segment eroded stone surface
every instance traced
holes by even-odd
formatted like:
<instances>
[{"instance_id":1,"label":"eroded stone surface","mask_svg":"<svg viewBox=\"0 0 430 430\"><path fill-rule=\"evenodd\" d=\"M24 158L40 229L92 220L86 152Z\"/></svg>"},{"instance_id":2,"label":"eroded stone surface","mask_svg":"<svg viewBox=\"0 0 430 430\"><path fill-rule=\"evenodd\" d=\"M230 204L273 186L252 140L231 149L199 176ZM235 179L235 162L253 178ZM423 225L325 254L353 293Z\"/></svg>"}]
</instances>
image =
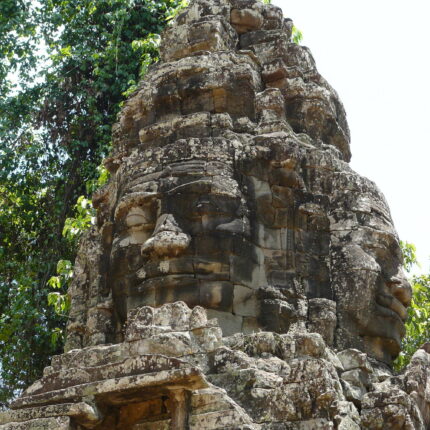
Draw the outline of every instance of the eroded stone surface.
<instances>
[{"instance_id":1,"label":"eroded stone surface","mask_svg":"<svg viewBox=\"0 0 430 430\"><path fill-rule=\"evenodd\" d=\"M301 429L424 429L430 427L430 356L425 347L417 352L403 375L393 376L389 366L398 353L411 292L401 268L403 259L386 201L374 183L350 170L349 132L344 109L335 91L318 72L310 50L291 42L292 21L283 17L280 8L253 0L194 0L162 35L161 62L154 66L125 105L113 130L113 153L104 161L112 176L110 182L92 197L97 211L97 225L81 242L70 292L71 306L65 353L54 358L41 379L28 388L0 418L0 429L148 429Z\"/></svg>"},{"instance_id":2,"label":"eroded stone surface","mask_svg":"<svg viewBox=\"0 0 430 430\"><path fill-rule=\"evenodd\" d=\"M307 328L322 335L328 344L341 349L357 348L389 364L398 353L411 290L402 272L398 241L385 200L374 184L349 169L349 134L345 113L337 95L318 72L308 48L291 43L291 20L283 20L280 8L255 1L196 1L164 33L161 51L162 61L153 67L134 95L127 101L113 133L114 149L106 164L113 174L110 183L93 197L98 211L98 228L83 241L70 294L73 301L66 349L123 341L127 312L144 305L155 307L178 301L207 309L210 317L217 317L225 335L263 330L281 333Z\"/></svg>"},{"instance_id":3,"label":"eroded stone surface","mask_svg":"<svg viewBox=\"0 0 430 430\"><path fill-rule=\"evenodd\" d=\"M51 367L45 376L30 387L12 404L13 410L0 414L0 428L5 429L135 429L341 429L425 429L429 423L428 372L429 355L424 349L418 350L403 376L392 376L388 369L384 379L379 365L362 352L352 349L341 351L336 355L325 343L320 334L303 331L281 334L271 332L239 333L223 338L217 320L208 320L205 309L197 307L191 309L181 301L156 308L146 306L130 310L124 343L113 346L97 346L71 351L54 358ZM146 351L140 350L143 343Z\"/></svg>"}]
</instances>

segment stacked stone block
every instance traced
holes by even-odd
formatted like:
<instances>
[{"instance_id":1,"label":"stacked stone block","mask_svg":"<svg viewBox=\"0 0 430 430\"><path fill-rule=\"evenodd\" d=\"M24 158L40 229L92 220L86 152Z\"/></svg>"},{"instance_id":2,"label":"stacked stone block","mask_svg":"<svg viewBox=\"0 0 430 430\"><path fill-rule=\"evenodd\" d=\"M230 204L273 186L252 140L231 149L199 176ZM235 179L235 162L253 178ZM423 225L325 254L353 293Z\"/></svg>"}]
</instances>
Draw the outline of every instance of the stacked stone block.
<instances>
[{"instance_id":1,"label":"stacked stone block","mask_svg":"<svg viewBox=\"0 0 430 430\"><path fill-rule=\"evenodd\" d=\"M113 151L104 163L112 175L109 183L93 195L98 224L82 239L69 292L72 302L64 354L54 357L42 378L27 389L0 418L0 429L128 430L189 429L307 430L320 429L426 429L430 424L429 370L430 360L427 346L417 351L405 373L394 377L390 365L399 352L411 290L403 274L400 249L387 204L376 186L350 169L349 133L345 112L336 92L319 74L309 49L291 42L292 21L284 18L280 8L254 0L194 0L163 33L159 63L152 66L134 94L127 100L112 131Z\"/></svg>"}]
</instances>

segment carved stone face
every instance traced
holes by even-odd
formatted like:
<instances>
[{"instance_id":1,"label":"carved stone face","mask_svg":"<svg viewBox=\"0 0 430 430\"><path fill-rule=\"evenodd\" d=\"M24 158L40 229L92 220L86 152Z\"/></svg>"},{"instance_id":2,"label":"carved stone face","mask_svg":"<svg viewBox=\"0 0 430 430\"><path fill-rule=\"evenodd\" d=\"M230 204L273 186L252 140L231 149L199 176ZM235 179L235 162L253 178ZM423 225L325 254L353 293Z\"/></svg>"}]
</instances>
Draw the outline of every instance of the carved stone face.
<instances>
[{"instance_id":1,"label":"carved stone face","mask_svg":"<svg viewBox=\"0 0 430 430\"><path fill-rule=\"evenodd\" d=\"M249 226L243 197L230 167L226 163L189 160L171 163L161 171L150 175L144 175L133 180L124 173L124 191L120 193L115 212L115 230L110 260L110 277L118 323L124 323L128 310L144 305L159 306L165 303L182 300L191 306L199 305L222 312L232 313L235 278L236 255L240 253L242 261L252 264L252 248L244 246L249 235Z\"/></svg>"},{"instance_id":2,"label":"carved stone face","mask_svg":"<svg viewBox=\"0 0 430 430\"><path fill-rule=\"evenodd\" d=\"M397 237L391 222L388 209L381 195L374 188L369 191L374 194L371 200L366 194L353 198L350 208L355 209L349 212L355 219L337 218L334 227L334 245L332 249L332 279L336 294L338 321L337 343L340 348L359 347L380 360L389 363L400 353L400 342L405 333L404 324L411 298L411 288L402 270L402 256ZM349 229L342 229L350 222Z\"/></svg>"},{"instance_id":3,"label":"carved stone face","mask_svg":"<svg viewBox=\"0 0 430 430\"><path fill-rule=\"evenodd\" d=\"M265 150L246 153L241 146L236 154L227 148L213 150L219 154L189 160L158 150L162 161L154 163L143 154L135 153L116 177L117 202L114 208L114 238L111 249L108 281L113 295L118 334L125 321L129 310L142 305L160 306L165 303L183 300L190 306L200 305L208 309L209 317L217 317L225 334L262 329L286 333L292 324L305 326L307 313L306 296L333 299L328 269L329 233L326 199L305 191L305 185L300 173L300 153L289 158L285 153L285 139L274 140L274 159ZM184 142L183 149L186 154L188 144ZM157 166L161 164L165 166L162 171Z\"/></svg>"},{"instance_id":4,"label":"carved stone face","mask_svg":"<svg viewBox=\"0 0 430 430\"><path fill-rule=\"evenodd\" d=\"M240 160L228 150L222 149L219 162L212 157L190 159L164 154L161 162L154 163L143 155L135 155L130 167L124 168L118 177L114 238L110 255L109 283L112 289L118 333L126 320L128 311L141 305L160 306L165 303L183 301L190 306L200 305L208 309L210 317L217 317L225 334L262 329L286 333L293 324L309 324L308 304L321 298L337 303L337 326L334 343L340 348L358 347L387 362L398 354L410 297L410 288L401 269L402 257L388 209L382 196L371 182L353 173L347 184L355 183L356 189L344 189L338 173L328 173L324 180L303 169L303 164L312 164L310 154L293 141L276 138L270 150L265 149L247 154Z\"/></svg>"},{"instance_id":5,"label":"carved stone face","mask_svg":"<svg viewBox=\"0 0 430 430\"><path fill-rule=\"evenodd\" d=\"M308 328L321 333L329 345L333 343L339 348L360 348L389 363L398 352L411 291L401 272L401 256L388 208L374 184L349 169L349 132L343 107L332 87L319 75L309 49L290 42L291 26L276 14L261 15L253 31L237 23L227 1L222 8L205 1L201 8L196 2L163 37L162 62L155 66L125 105L113 134L114 153L106 162L114 177L96 204L99 209L100 248L88 254L95 258L79 261L81 277L76 280L69 330L85 343L104 343L113 337L120 342L128 311L143 305L157 306L181 300L191 307L200 305L207 309L209 318L217 317L225 335L263 330L283 333ZM262 3L246 2L265 9ZM206 15L213 5L215 14ZM113 319L115 327L108 326Z\"/></svg>"}]
</instances>

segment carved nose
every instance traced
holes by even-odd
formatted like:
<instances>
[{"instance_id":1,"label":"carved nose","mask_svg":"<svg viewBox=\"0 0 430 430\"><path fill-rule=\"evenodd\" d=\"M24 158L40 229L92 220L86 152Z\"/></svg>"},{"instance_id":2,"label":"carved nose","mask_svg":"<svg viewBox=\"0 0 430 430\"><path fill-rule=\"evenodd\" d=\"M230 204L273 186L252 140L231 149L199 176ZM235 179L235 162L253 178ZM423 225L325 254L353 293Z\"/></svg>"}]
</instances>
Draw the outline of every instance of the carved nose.
<instances>
[{"instance_id":1,"label":"carved nose","mask_svg":"<svg viewBox=\"0 0 430 430\"><path fill-rule=\"evenodd\" d=\"M409 307L411 301L412 295L412 289L410 284L402 270L400 270L399 273L391 278L388 283L389 285L390 291L394 297L402 303L405 307Z\"/></svg>"},{"instance_id":2,"label":"carved nose","mask_svg":"<svg viewBox=\"0 0 430 430\"><path fill-rule=\"evenodd\" d=\"M163 214L158 218L156 226L152 236L142 245L141 250L142 255L147 256L151 254L155 254L161 257L170 256L177 256L187 249L191 240L190 236L183 232L181 228L178 225L172 214Z\"/></svg>"}]
</instances>

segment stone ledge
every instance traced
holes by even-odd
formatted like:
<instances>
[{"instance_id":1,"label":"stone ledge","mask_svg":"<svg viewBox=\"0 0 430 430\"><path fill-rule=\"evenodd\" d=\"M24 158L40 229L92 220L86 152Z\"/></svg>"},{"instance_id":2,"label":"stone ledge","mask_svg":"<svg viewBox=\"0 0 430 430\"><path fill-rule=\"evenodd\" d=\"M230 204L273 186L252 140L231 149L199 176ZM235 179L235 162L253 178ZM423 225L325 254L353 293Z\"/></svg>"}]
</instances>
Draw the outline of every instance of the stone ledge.
<instances>
[{"instance_id":1,"label":"stone ledge","mask_svg":"<svg viewBox=\"0 0 430 430\"><path fill-rule=\"evenodd\" d=\"M169 358L163 355L142 355L140 356L127 358L121 362L98 366L71 366L70 368L48 374L28 388L24 393L26 397L53 391L83 384L111 379L147 374L186 367L190 367L186 362L173 358Z\"/></svg>"},{"instance_id":2,"label":"stone ledge","mask_svg":"<svg viewBox=\"0 0 430 430\"><path fill-rule=\"evenodd\" d=\"M166 393L175 389L184 388L190 390L204 388L209 386L202 372L197 368L190 368L168 371L163 371L144 375L130 376L89 383L36 395L19 398L12 403L11 408L18 409L34 406L45 405L51 403L71 401L94 395L97 399L106 399L107 403L112 404L120 404L130 402L134 399L139 399L156 394ZM145 394L141 393L144 388Z\"/></svg>"},{"instance_id":3,"label":"stone ledge","mask_svg":"<svg viewBox=\"0 0 430 430\"><path fill-rule=\"evenodd\" d=\"M0 430L71 430L69 417L57 417L53 418L44 418L26 421L24 422L14 422L3 425L0 425Z\"/></svg>"},{"instance_id":4,"label":"stone ledge","mask_svg":"<svg viewBox=\"0 0 430 430\"><path fill-rule=\"evenodd\" d=\"M25 425L34 420L35 423L42 421L45 419L59 417L60 423L62 419L66 422L68 417L75 418L77 422L89 428L90 428L96 425L100 422L101 416L98 410L94 407L84 402L80 402L78 403L69 403L32 408L28 408L17 410L11 410L1 413L0 414L0 428L4 428L1 424L11 423L9 425L16 423L26 422ZM5 427L9 429L14 427Z\"/></svg>"}]
</instances>

